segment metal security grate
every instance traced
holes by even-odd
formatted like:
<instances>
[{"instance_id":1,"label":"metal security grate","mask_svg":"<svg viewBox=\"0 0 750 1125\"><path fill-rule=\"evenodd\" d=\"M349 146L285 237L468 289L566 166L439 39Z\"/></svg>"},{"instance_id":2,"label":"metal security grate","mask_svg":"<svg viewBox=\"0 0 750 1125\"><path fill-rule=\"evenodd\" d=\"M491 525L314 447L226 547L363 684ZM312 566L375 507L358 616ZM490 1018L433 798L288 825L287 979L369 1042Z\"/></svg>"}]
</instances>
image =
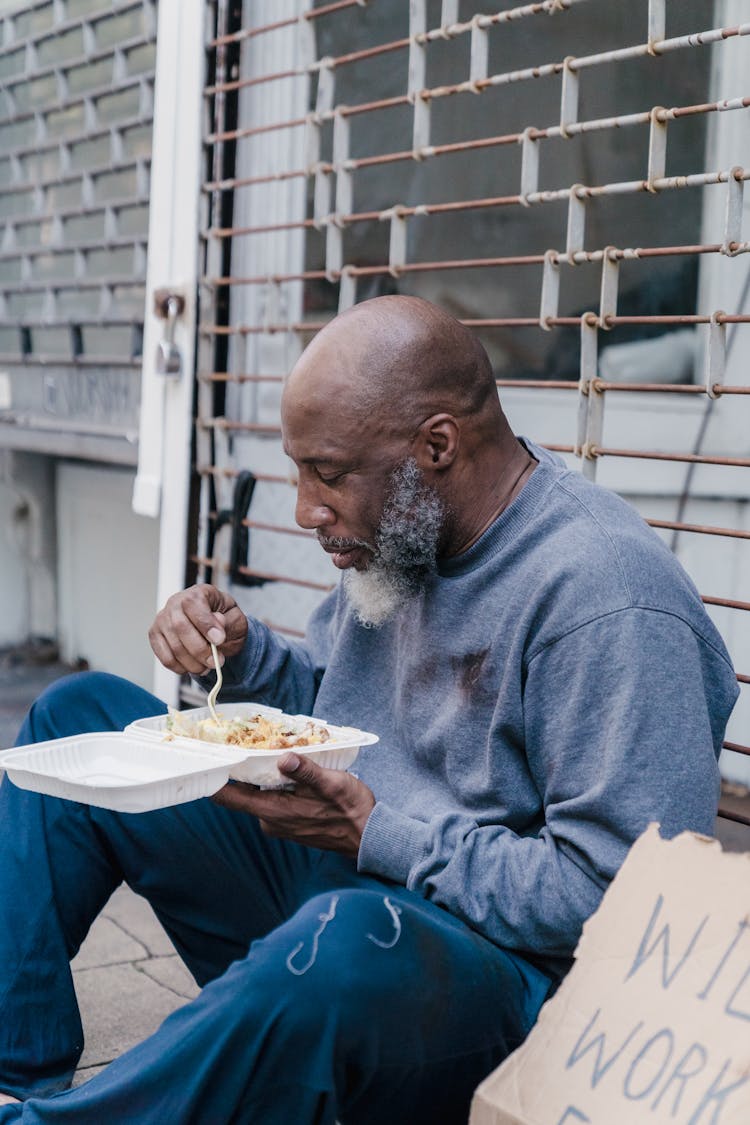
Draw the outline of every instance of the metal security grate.
<instances>
[{"instance_id":1,"label":"metal security grate","mask_svg":"<svg viewBox=\"0 0 750 1125\"><path fill-rule=\"evenodd\" d=\"M142 346L156 27L156 0L39 0L27 5L5 4L0 51L0 360L8 368L0 422L36 429L88 415L82 424L93 433L119 427L118 410L137 428L137 369ZM48 368L47 379L32 377L30 369ZM80 371L86 367L102 371L101 379Z\"/></svg>"},{"instance_id":2,"label":"metal security grate","mask_svg":"<svg viewBox=\"0 0 750 1125\"><path fill-rule=\"evenodd\" d=\"M293 520L293 495L279 441L278 402L282 378L308 340L335 312L380 292L412 292L436 300L477 331L491 355L503 401L514 427L562 453L571 464L624 494L664 536L692 574L733 653L742 686L750 684L746 576L750 559L748 382L741 359L750 313L744 186L750 174L747 132L750 23L741 22L742 0L547 0L519 5L423 0L340 0L336 3L247 1L243 7L214 2L207 105L210 166L204 190L209 209L201 300L197 466L202 488L199 541L194 560L201 575L230 586L245 608L294 635L331 581L331 570ZM725 774L747 779L750 690L744 686L727 743Z\"/></svg>"}]
</instances>

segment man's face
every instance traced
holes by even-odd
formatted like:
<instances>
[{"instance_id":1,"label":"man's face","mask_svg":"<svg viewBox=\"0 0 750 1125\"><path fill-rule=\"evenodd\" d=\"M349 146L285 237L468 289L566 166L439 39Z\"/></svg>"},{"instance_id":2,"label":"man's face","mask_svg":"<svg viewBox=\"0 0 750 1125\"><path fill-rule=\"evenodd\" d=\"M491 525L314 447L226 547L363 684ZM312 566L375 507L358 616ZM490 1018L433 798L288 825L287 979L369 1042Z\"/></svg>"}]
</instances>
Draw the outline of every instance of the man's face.
<instances>
[{"instance_id":1,"label":"man's face","mask_svg":"<svg viewBox=\"0 0 750 1125\"><path fill-rule=\"evenodd\" d=\"M437 493L426 484L414 460L409 457L409 441L376 419L347 414L345 401L326 407L312 395L285 395L281 416L285 450L297 466L298 482L296 518L300 526L314 530L322 547L330 554L335 565L346 572L347 590L362 623L376 625L388 620L405 599L413 594L433 568L446 516Z\"/></svg>"},{"instance_id":2,"label":"man's face","mask_svg":"<svg viewBox=\"0 0 750 1125\"><path fill-rule=\"evenodd\" d=\"M315 384L305 385L285 393L282 405L282 431L285 451L296 466L297 480L296 520L300 526L315 531L321 544L339 569L366 569L375 552L377 531L385 504L389 478L396 465L408 455L408 443L403 436L396 436L375 420L364 420L353 410L346 410L346 399L333 393L315 392Z\"/></svg>"}]
</instances>

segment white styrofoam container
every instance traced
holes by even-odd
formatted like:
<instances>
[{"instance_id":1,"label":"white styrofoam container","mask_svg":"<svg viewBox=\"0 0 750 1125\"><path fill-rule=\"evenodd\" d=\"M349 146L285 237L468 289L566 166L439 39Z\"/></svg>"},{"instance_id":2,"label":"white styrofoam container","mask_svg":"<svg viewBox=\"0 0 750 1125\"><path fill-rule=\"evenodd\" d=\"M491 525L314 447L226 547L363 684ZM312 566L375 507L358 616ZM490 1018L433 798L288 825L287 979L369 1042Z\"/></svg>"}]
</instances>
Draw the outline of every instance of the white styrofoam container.
<instances>
[{"instance_id":1,"label":"white styrofoam container","mask_svg":"<svg viewBox=\"0 0 750 1125\"><path fill-rule=\"evenodd\" d=\"M169 735L166 727L167 715L136 720L125 728L125 734L170 746L191 746L207 753L234 751L245 756L242 761L231 766L228 774L231 779L250 783L265 788L277 788L290 783L277 769L276 762L290 750L244 749L220 743ZM314 718L315 723L327 727L332 737L324 743L290 748L295 754L311 758L320 766L331 769L345 770L354 762L362 746L374 744L379 740L377 735L350 727L335 726ZM250 702L216 704L216 711L223 718L246 717L259 714L275 719L282 717L289 719L290 723L302 725L310 721L310 716L288 715L279 709ZM205 706L180 712L181 716L189 720L200 720L210 716L209 708Z\"/></svg>"},{"instance_id":2,"label":"white styrofoam container","mask_svg":"<svg viewBox=\"0 0 750 1125\"><path fill-rule=\"evenodd\" d=\"M0 753L0 768L5 770L10 781L21 788L121 812L144 812L194 800L217 792L228 780L230 767L242 759L244 751L236 752L230 747L216 747L214 754L206 754L198 743L191 747L166 744L162 746L118 731L77 735L19 747Z\"/></svg>"}]
</instances>

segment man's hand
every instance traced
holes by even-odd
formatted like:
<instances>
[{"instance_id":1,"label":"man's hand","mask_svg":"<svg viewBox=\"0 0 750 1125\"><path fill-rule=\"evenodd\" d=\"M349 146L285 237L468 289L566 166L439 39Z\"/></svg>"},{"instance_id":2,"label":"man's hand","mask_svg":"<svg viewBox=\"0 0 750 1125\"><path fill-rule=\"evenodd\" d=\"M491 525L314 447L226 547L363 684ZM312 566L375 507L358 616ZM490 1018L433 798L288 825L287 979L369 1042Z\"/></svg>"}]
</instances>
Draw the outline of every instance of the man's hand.
<instances>
[{"instance_id":1,"label":"man's hand","mask_svg":"<svg viewBox=\"0 0 750 1125\"><path fill-rule=\"evenodd\" d=\"M232 783L222 788L212 799L227 808L256 815L264 832L269 836L286 838L299 843L356 857L364 828L375 802L374 795L364 783L345 771L325 769L309 759L290 752L280 759L278 766L280 772L295 782L295 790L264 790L242 783Z\"/></svg>"},{"instance_id":2,"label":"man's hand","mask_svg":"<svg viewBox=\"0 0 750 1125\"><path fill-rule=\"evenodd\" d=\"M232 597L211 585L201 583L172 595L157 615L149 631L149 638L153 651L162 664L173 672L197 675L205 674L213 665L210 642L216 644L223 658L231 657L241 650L247 636L247 619Z\"/></svg>"}]
</instances>

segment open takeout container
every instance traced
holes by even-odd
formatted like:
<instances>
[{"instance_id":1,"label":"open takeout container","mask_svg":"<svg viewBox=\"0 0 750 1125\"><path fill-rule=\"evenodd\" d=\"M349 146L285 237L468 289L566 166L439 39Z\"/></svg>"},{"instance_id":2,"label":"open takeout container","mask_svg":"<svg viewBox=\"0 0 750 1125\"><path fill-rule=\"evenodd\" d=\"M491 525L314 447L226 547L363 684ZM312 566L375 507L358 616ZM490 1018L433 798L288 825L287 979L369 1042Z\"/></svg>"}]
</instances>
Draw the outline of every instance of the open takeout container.
<instances>
[{"instance_id":1,"label":"open takeout container","mask_svg":"<svg viewBox=\"0 0 750 1125\"><path fill-rule=\"evenodd\" d=\"M143 812L187 802L214 794L230 779L249 782L263 788L280 788L294 784L278 772L277 761L288 749L250 749L219 742L173 736L167 728L168 715L137 720L121 732L88 733L17 747L0 753L0 768L6 771L10 781L21 788L121 812ZM353 728L336 726L303 715L288 716L279 709L252 703L218 704L217 713L224 718L247 717L260 714L272 719L282 718L290 730L300 729L310 722L327 727L331 737L324 743L290 748L297 754L313 758L320 766L344 770L355 760L361 746L379 741L376 735ZM209 716L208 706L180 712L180 718L200 720Z\"/></svg>"},{"instance_id":2,"label":"open takeout container","mask_svg":"<svg viewBox=\"0 0 750 1125\"><path fill-rule=\"evenodd\" d=\"M197 743L193 747L166 743L160 744L119 731L83 734L19 747L0 753L0 768L5 770L11 782L24 789L122 812L138 813L191 801L217 792L228 781L230 768L242 760L245 753L226 746L214 746L214 753L206 754Z\"/></svg>"},{"instance_id":3,"label":"open takeout container","mask_svg":"<svg viewBox=\"0 0 750 1125\"><path fill-rule=\"evenodd\" d=\"M345 770L355 761L361 747L378 741L378 735L351 727L336 726L321 720L302 715L289 715L276 708L249 702L217 704L216 711L221 718L248 718L258 714L273 719L283 718L292 730L300 729L311 722L328 730L331 736L326 742L310 745L276 749L243 748L222 743L172 735L167 726L168 716L164 715L137 720L125 728L125 734L165 746L195 748L206 754L233 752L243 757L230 766L229 775L231 779L250 783L265 788L276 788L289 784L289 780L277 771L277 762L285 753L292 752L302 757L308 757L324 768ZM180 712L180 720L197 721L210 717L209 707L205 706Z\"/></svg>"}]
</instances>

